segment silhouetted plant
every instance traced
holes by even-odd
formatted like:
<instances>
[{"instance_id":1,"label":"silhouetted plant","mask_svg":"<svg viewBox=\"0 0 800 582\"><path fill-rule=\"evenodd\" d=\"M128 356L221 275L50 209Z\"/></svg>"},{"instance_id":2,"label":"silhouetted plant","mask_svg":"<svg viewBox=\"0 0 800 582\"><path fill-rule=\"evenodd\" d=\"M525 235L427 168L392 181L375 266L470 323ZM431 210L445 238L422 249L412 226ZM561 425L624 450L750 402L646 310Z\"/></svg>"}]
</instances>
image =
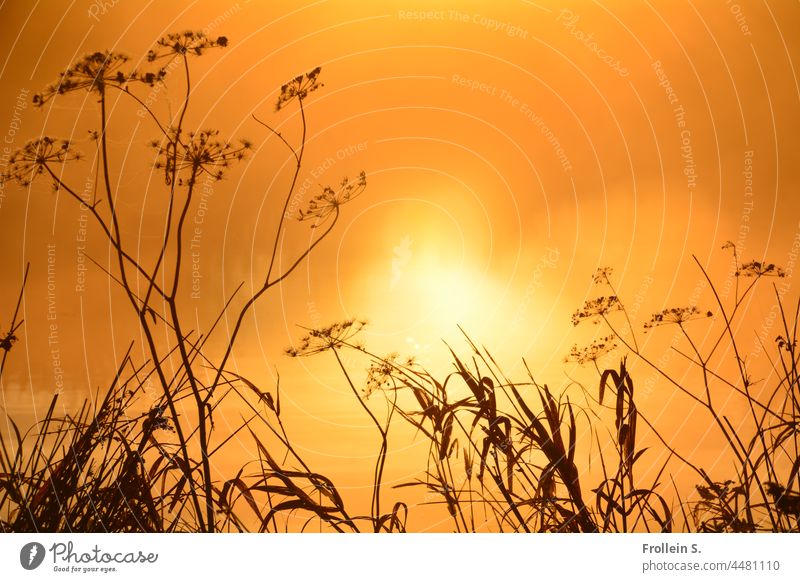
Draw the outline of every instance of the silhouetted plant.
<instances>
[{"instance_id":1,"label":"silhouetted plant","mask_svg":"<svg viewBox=\"0 0 800 582\"><path fill-rule=\"evenodd\" d=\"M214 129L188 130L186 126L193 95L190 59L229 45L227 37L210 38L200 32L189 31L165 35L147 55L149 65L170 59L170 66L147 71L125 70L129 58L116 52L95 52L81 59L32 100L41 108L76 91L87 91L98 98L98 125L88 131L97 148L101 193L85 202L61 168L81 158L71 142L46 136L35 139L13 154L3 180L29 186L36 177L44 177L76 203L84 204L111 246L116 272L106 272L122 292L137 318L148 360L137 367L130 356L123 361L133 374L121 385L122 368L96 412L83 409L75 419L56 419L52 406L44 422L29 435L37 460L23 467L18 455L26 438L17 434L18 454L7 453L5 460L16 484L3 499L4 528L32 530L217 531L252 527L233 510L240 499L254 512L261 530L277 527L276 514L309 511L336 529L355 527L330 481L310 470L291 445L280 422L280 405L265 396L265 411L252 407L252 414L236 432L250 431L260 454L259 472L227 478L213 473L211 459L231 440L229 435L215 440L214 412L230 394L246 401L248 381L225 371L248 311L260 297L287 278L334 228L341 207L367 187L364 172L352 183L345 178L337 188L325 187L303 219L316 218L315 227L327 219L327 227L285 269L277 270L278 245L286 228L286 209L294 195L306 144L305 99L322 86L319 67L281 87L278 110L294 102L300 110L301 136L296 148L266 123L258 121L291 149L297 163L271 247L261 286L242 302L221 357L213 359L206 348L222 317L233 309L231 296L207 334L197 337L178 300L187 273L187 217L197 198L198 179L220 180L233 163L243 160L253 145L249 140L227 140ZM110 91L116 91L151 119L159 136L150 143L156 150L156 168L163 172L166 191L164 199L165 230L154 257L130 252L117 202L126 182L109 154L108 129L117 122L108 107ZM182 69L183 94L177 115L162 119L137 92L137 87L168 83L174 62ZM148 409L134 416L145 380L159 385L162 393ZM270 455L251 424L256 422L276 438L283 453ZM126 497L138 502L116 520L110 515ZM86 518L87 495L103 506L100 514ZM194 415L179 414L176 404L185 400L194 404ZM15 339L14 327L4 339L4 359ZM286 470L273 460L284 457L299 470ZM255 498L263 494L270 509L265 515ZM337 500L332 508L319 504L319 497ZM134 521L138 510L146 512L146 523ZM40 436L55 429L55 442ZM210 367L213 380L203 381ZM284 499L273 504L276 494Z\"/></svg>"},{"instance_id":2,"label":"silhouetted plant","mask_svg":"<svg viewBox=\"0 0 800 582\"><path fill-rule=\"evenodd\" d=\"M392 418L393 408L390 409L384 422L380 421L365 402L366 395L358 390L340 355L340 350L347 347L363 349L360 343L350 341L366 326L366 321L351 319L316 329L309 329L307 334L301 339L298 348L290 347L285 350L287 355L294 357L310 356L330 351L333 355L347 383L360 405L375 426L380 436L381 441L372 482L372 495L370 519L375 533L385 529L404 529L405 520L399 517L399 511L408 511L404 503L396 503L391 513L381 514L381 489L386 458L388 451L388 432Z\"/></svg>"},{"instance_id":3,"label":"silhouetted plant","mask_svg":"<svg viewBox=\"0 0 800 582\"><path fill-rule=\"evenodd\" d=\"M591 364L597 373L596 391L574 381L562 391L538 383L525 363L527 378L510 380L486 348L477 346L466 334L467 356L450 349L453 367L448 374L433 374L413 358L371 353L357 337L367 323L356 318L309 330L286 354L297 358L328 353L379 436L367 515L350 510L333 480L312 469L295 446L282 416L280 380L268 391L227 368L247 316L256 301L291 275L334 229L342 207L366 190L366 174L323 187L297 215L298 222L311 221L312 242L283 268L277 258L304 160L307 128L304 102L322 86L318 67L283 84L278 91L275 111L297 105L301 136L294 142L254 115L253 119L286 147L296 161L260 279L246 298L240 284L202 337L195 332L178 299L186 278L187 216L197 200L198 179L218 181L254 147L248 139L225 139L214 129L189 130L185 125L192 97L190 59L229 45L228 39L187 31L162 37L145 59L153 67L166 60L183 66L181 106L173 117L161 118L137 93L140 87L168 83L172 65L150 71L125 70L128 58L113 52L94 52L76 63L33 100L40 108L75 91L87 91L98 100L98 123L88 131L97 148L102 190L87 202L69 182L63 168L82 158L72 142L43 136L26 144L11 156L3 180L28 187L40 176L87 210L108 242L114 264L106 273L130 305L142 336L143 362L136 363L132 343L104 394L72 415L57 416L55 396L41 421L23 433L10 418L11 435L0 434L0 528L4 531L304 531L312 526L331 531L405 532L409 508L402 498L387 500L385 474L391 426L400 417L427 446L426 461L416 477L392 488L396 495L406 487L424 488L428 504L441 506L454 531L607 532L688 530L717 532L800 531L800 376L797 340L800 303L787 315L782 294L775 287L780 325L770 363L773 380L754 391L753 371L736 335L746 306L761 279L786 277L784 269L758 259L743 263L733 242L723 245L733 254L734 297L725 303L705 270L696 259L716 303L711 311L692 304L662 309L636 329L607 266L593 273L599 292L571 315L575 326L587 321L608 328L582 349L575 345L564 360L580 365ZM155 168L163 173L165 229L153 257L131 252L117 204L124 182L109 153L108 93L113 89L140 108L154 124ZM677 449L669 428L656 426L644 409L631 370L650 366L665 384L701 407L725 444L715 476ZM680 340L669 345L696 374L674 374L637 342L639 332L659 333L668 325ZM229 474L211 464L236 438L250 435L253 457ZM676 500L667 501L667 482L673 462L697 475L696 493L675 491ZM1 375L19 333L22 290L13 316L0 335ZM667 456L645 481L640 465L649 448L643 446L642 425ZM232 400L245 413L239 425L220 435L213 422L222 404ZM208 341L228 314L234 321L220 355L212 356ZM735 425L718 404L721 394L742 404L747 415ZM370 360L367 369L354 371L345 351ZM709 322L711 342L694 339L702 320ZM614 350L625 351L613 369L599 364ZM152 382L161 390L154 400L144 394ZM574 387L582 389L583 404L573 396Z\"/></svg>"},{"instance_id":4,"label":"silhouetted plant","mask_svg":"<svg viewBox=\"0 0 800 582\"><path fill-rule=\"evenodd\" d=\"M565 358L564 362L574 362L583 365L591 362L596 368L598 360L616 349L618 346L614 335L608 335L593 340L586 346L580 349L576 343Z\"/></svg>"},{"instance_id":5,"label":"silhouetted plant","mask_svg":"<svg viewBox=\"0 0 800 582\"><path fill-rule=\"evenodd\" d=\"M364 172L361 172L356 181L351 181L347 178L343 179L339 186L335 189L329 186L324 187L321 193L312 198L308 205L307 210L298 212L300 221L314 219L316 222L313 227L315 228L324 222L329 216L333 215L338 216L340 206L358 197L364 190L366 186L366 176Z\"/></svg>"},{"instance_id":6,"label":"silhouetted plant","mask_svg":"<svg viewBox=\"0 0 800 582\"><path fill-rule=\"evenodd\" d=\"M714 316L711 311L702 312L695 306L668 308L652 315L649 321L644 324L644 329L648 329L664 325L674 324L679 326L686 322L697 319L708 318Z\"/></svg>"},{"instance_id":7,"label":"silhouetted plant","mask_svg":"<svg viewBox=\"0 0 800 582\"><path fill-rule=\"evenodd\" d=\"M777 380L771 388L764 387L755 395L747 358L742 354L736 333L743 306L755 291L756 283L764 277L785 277L784 270L770 262L752 261L741 264L735 244L728 242L722 247L733 254L735 281L733 297L729 306L725 304L705 269L695 260L717 304L716 311L722 325L710 342L711 348L702 350L685 325L689 321L712 318L714 313L691 306L665 309L652 315L644 325L645 331L673 324L688 347L670 346L698 373L699 383L673 374L640 349L633 326L622 301L615 301L626 314L627 329L613 322L607 312L593 313L637 359L653 369L663 380L706 410L715 428L727 443L727 451L719 453L731 455L737 473L736 478L717 481L669 445L669 432L658 430L644 419L656 436L672 455L695 472L702 481L696 488L702 499L696 502L689 501L695 527L701 531L797 531L797 524L793 516L777 507L778 500L787 498L774 494L782 490L790 497L797 495L791 490L798 482L800 439L799 424L800 396L796 351L797 323L800 318L800 301L790 318L785 313L781 294L775 289L782 331L776 338L778 358L769 362ZM728 417L720 413L716 393L726 391L725 399L739 398L747 411L749 424L734 426ZM735 374L734 378L725 377L719 360L726 354L732 354L730 368ZM611 289L616 296L607 268L594 281ZM739 285L739 278L753 279L742 289ZM692 390L697 383L702 390Z\"/></svg>"}]
</instances>

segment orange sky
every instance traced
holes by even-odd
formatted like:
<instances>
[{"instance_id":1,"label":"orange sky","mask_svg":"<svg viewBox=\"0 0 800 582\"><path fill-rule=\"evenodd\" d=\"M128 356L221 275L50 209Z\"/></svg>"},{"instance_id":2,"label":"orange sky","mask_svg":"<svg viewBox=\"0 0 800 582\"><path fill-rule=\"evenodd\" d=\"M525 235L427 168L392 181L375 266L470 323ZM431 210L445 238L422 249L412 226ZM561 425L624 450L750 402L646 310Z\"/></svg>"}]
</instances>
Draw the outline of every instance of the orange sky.
<instances>
[{"instance_id":1,"label":"orange sky","mask_svg":"<svg viewBox=\"0 0 800 582\"><path fill-rule=\"evenodd\" d=\"M3 2L0 6L0 131L11 149L44 132L72 139L90 154L86 131L96 117L95 104L83 94L69 95L38 111L29 99L84 53L107 48L131 55L134 64L164 33L191 28L229 37L230 45L193 63L194 91L188 126L219 128L221 135L253 139L256 151L212 189L202 221L199 298L187 287L184 308L195 313L196 329L205 331L236 284L254 284L262 275L293 163L288 151L250 118L253 112L296 142L300 126L295 107L272 111L281 83L320 64L325 87L307 100L309 127L303 193L366 170L368 191L346 207L334 234L299 272L260 304L248 321L235 362L241 374L270 383L279 369L299 439L320 461L347 473L347 455L367 455L375 449L358 443L370 428L341 383L332 379L328 359L288 360L281 352L302 334L296 325L313 326L354 316L371 321L364 339L376 352L414 353L433 368L445 366L447 353L440 339L462 347L457 324L486 346L516 375L524 356L542 380L558 385L566 380L563 356L595 330L571 327L569 316L594 291L590 277L598 266L613 266L621 294L637 304L637 325L661 307L686 304L700 278L692 253L722 281L730 259L720 247L728 238L737 242L744 257L786 264L800 230L799 169L798 5L781 1L506 2L203 1L183 2ZM7 409L29 415L54 392L54 364L48 345L47 244L55 245L57 287L53 307L68 406L107 383L115 360L136 336L126 302L98 269L88 267L85 290L76 293L81 212L42 182L27 192L8 184L0 194L1 323L5 326L25 261L31 261L31 278L24 305L25 330L1 383ZM146 146L155 129L121 100L113 108L111 139L120 172L125 233L142 254L152 253L163 210L162 188ZM308 225L292 223L280 249L286 265L310 242ZM155 111L166 115L179 107L180 85L152 94ZM91 227L86 248L103 265L109 262L108 248ZM770 306L755 303L751 308L752 328L761 326ZM88 160L71 175L80 190L92 168ZM647 336L656 355L667 350L654 335ZM696 297L700 304L711 299L706 290ZM14 109L21 94L29 104Z\"/></svg>"}]
</instances>

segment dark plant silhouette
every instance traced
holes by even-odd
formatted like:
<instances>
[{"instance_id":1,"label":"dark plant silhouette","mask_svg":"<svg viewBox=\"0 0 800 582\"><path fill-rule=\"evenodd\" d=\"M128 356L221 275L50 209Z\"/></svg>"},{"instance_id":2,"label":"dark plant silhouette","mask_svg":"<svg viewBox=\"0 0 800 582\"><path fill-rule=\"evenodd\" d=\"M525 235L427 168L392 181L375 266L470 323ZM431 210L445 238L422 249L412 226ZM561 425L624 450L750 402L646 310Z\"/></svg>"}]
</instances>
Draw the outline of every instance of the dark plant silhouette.
<instances>
[{"instance_id":1,"label":"dark plant silhouette","mask_svg":"<svg viewBox=\"0 0 800 582\"><path fill-rule=\"evenodd\" d=\"M279 242L286 231L306 149L306 99L322 87L320 67L281 85L274 109L298 107L298 139L291 139L254 115L253 120L286 148L295 162L259 280L247 296L241 284L221 306L212 326L201 336L179 298L187 283L188 215L198 202L200 180L221 181L256 146L247 139L226 139L215 128L187 128L192 97L191 60L229 45L228 39L189 31L164 36L146 56L147 70L127 70L127 56L98 51L78 61L33 100L42 108L87 90L96 102L97 124L88 130L99 159L100 192L86 202L62 170L82 159L75 143L43 135L14 152L2 180L33 188L40 178L86 209L108 245L114 266L104 271L135 317L142 345L131 344L106 390L73 414L56 415L57 395L39 422L24 432L9 418L10 435L0 432L0 531L276 532L280 531L405 532L410 508L402 494L410 488L425 491L424 503L440 508L453 531L564 532L696 531L721 532L800 531L800 384L797 339L800 301L791 312L775 286L780 328L769 352L769 380L759 381L739 337L741 319L760 282L787 276L778 265L756 260L743 263L733 243L734 296L725 302L705 269L696 261L710 292L710 309L691 304L661 309L637 327L613 281L613 269L601 268L593 276L599 291L571 315L574 327L588 321L603 328L585 347L573 346L564 361L593 369L598 376L589 383L572 380L562 389L539 383L525 361L526 376L512 380L488 351L464 333L465 349L449 348L453 366L448 373L434 374L412 358L372 353L358 338L367 322L351 319L305 331L287 356L331 358L377 435L369 511L353 511L332 479L313 469L293 442L281 411L281 382L266 390L229 368L246 320L256 302L291 275L336 227L343 206L364 193L366 174L321 188L297 215L298 223L311 223L312 242L287 263L278 261ZM155 167L163 181L164 234L151 254L139 252L126 236L118 200L135 198L109 152L109 133L118 121L107 107L112 91L143 111L152 124ZM713 472L682 452L668 426L652 419L635 378L648 368L677 396L699 406L724 444ZM406 425L427 446L424 464L413 478L389 487L385 477L393 426ZM157 68L167 60L180 66L181 105L172 117L159 116L138 93L144 87L173 82L172 66ZM653 357L638 340L641 333L662 334L668 328L676 334L669 348L683 360L681 375ZM19 312L28 275L26 270L16 308L0 335L0 376L23 330ZM251 447L251 459L227 473L213 461L242 439ZM214 425L221 407L230 403L244 413L239 424L224 433ZM689 470L696 482L689 492L671 482L674 469ZM734 400L746 414L734 422L721 402ZM219 349L210 349L226 317L232 324ZM643 458L660 461L643 471Z\"/></svg>"},{"instance_id":2,"label":"dark plant silhouette","mask_svg":"<svg viewBox=\"0 0 800 582\"><path fill-rule=\"evenodd\" d=\"M621 302L615 301L626 315L624 325L617 324L607 311L579 310L572 322L593 316L606 325L614 338L639 361L651 368L667 383L707 412L710 421L728 446L718 454L728 456L736 470L735 479L723 474L723 481L713 479L705 470L684 457L670 445L671 436L666 429L659 430L645 418L640 416L668 451L696 474L700 481L696 488L699 500L684 499L681 503L689 506L693 523L686 523L686 528L701 531L798 531L797 516L787 510L796 498L795 488L799 486L800 420L800 387L796 347L797 329L800 318L800 300L794 308L794 313L787 315L782 294L773 286L780 312L781 333L775 339L777 355L770 362L771 384L755 391L750 365L740 346L737 332L744 309L762 278L785 276L784 270L774 264L757 261L741 262L735 245L728 241L722 248L732 251L735 277L734 294L730 304L725 304L705 268L695 259L716 303L715 312L700 309L695 305L665 309L652 315L644 325L644 331L673 325L686 346L672 344L670 349L681 356L696 376L674 374L639 348L635 330ZM702 349L686 324L693 321L718 317L721 324L710 342L711 348ZM747 411L747 417L736 424L720 411L723 398L727 403L737 399ZM616 294L608 269L601 269L594 282ZM726 370L720 360L728 355L732 356ZM740 278L750 279L745 287L740 286Z\"/></svg>"},{"instance_id":3,"label":"dark plant silhouette","mask_svg":"<svg viewBox=\"0 0 800 582\"><path fill-rule=\"evenodd\" d=\"M323 195L309 204L317 227L326 218L326 228L282 271L276 262L279 241L287 227L285 216L300 174L306 142L305 99L321 86L319 68L282 86L278 109L295 103L300 111L301 132L296 148L281 136L297 161L261 284L250 296L241 298L243 286L239 286L205 335L198 337L178 298L187 278L188 217L198 198L199 180L219 180L254 147L247 139L227 140L214 129L191 130L186 126L193 93L190 60L228 45L227 37L210 38L199 32L187 31L161 37L145 59L153 67L163 60L177 61L182 74L175 80L184 87L180 107L173 117L161 118L137 92L137 87L171 83L173 66L146 71L126 70L129 58L114 52L95 52L81 59L32 100L41 108L78 91L89 91L97 101L97 125L88 131L98 150L101 192L85 206L109 243L116 270L108 273L134 312L148 358L137 365L129 353L95 411L85 407L74 417L55 418L55 399L43 421L24 437L17 429L12 449L3 440L2 522L4 531L213 531L278 528L277 515L308 511L336 529L356 529L331 481L311 471L291 446L281 423L279 406L269 396L252 405L249 400L255 387L226 369L247 314L256 301L294 272L332 230L338 220L340 207L367 186L364 172L352 185L346 179L335 189L324 186ZM154 256L142 255L125 236L117 200L137 195L126 191L110 152L108 136L117 121L109 112L110 93L117 92L153 122L156 168L163 173L165 230ZM43 135L13 154L3 180L29 187L36 178L45 178L77 204L85 202L61 168L82 158L72 142ZM211 462L231 440L231 435L216 435L214 413L229 398L238 398L249 405L252 413L234 433L250 432L261 461L233 476L216 475ZM223 315L233 315L234 323L221 357L212 358L207 347ZM160 386L161 395L143 410L144 385ZM255 513L256 525L238 518L237 508L240 501ZM3 340L3 362L12 346L18 324L13 324ZM270 445L284 451L268 453L264 434L271 434ZM178 413L187 402L193 403L193 414ZM32 445L34 456L23 460L21 451ZM274 459L283 458L295 467L288 469ZM280 135L267 124L260 123L274 135ZM212 369L212 381L204 380Z\"/></svg>"}]
</instances>

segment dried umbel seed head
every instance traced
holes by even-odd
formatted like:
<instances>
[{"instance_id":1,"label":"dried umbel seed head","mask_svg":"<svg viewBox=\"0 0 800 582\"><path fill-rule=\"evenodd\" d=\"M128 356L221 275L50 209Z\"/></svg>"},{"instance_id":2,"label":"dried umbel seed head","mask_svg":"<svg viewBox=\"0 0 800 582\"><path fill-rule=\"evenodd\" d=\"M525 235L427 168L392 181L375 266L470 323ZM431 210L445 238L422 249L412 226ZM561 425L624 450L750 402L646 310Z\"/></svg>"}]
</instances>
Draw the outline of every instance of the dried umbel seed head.
<instances>
[{"instance_id":1,"label":"dried umbel seed head","mask_svg":"<svg viewBox=\"0 0 800 582\"><path fill-rule=\"evenodd\" d=\"M609 335L594 340L587 346L580 348L576 345L574 345L565 359L565 363L574 362L583 365L590 362L595 362L605 355L616 349L617 345L615 335Z\"/></svg>"},{"instance_id":2,"label":"dried umbel seed head","mask_svg":"<svg viewBox=\"0 0 800 582\"><path fill-rule=\"evenodd\" d=\"M374 392L385 389L391 388L393 384L392 379L395 371L398 365L399 353L393 352L381 359L372 363L367 370L367 376L366 387L363 392L366 399Z\"/></svg>"},{"instance_id":3,"label":"dried umbel seed head","mask_svg":"<svg viewBox=\"0 0 800 582\"><path fill-rule=\"evenodd\" d=\"M337 213L340 206L358 197L366 189L366 174L362 171L355 180L351 181L348 177L343 178L339 185L335 188L328 186L324 187L321 193L317 195L310 201L306 210L299 212L299 220L303 221L313 219L317 220L315 227L323 222L332 214Z\"/></svg>"},{"instance_id":4,"label":"dried umbel seed head","mask_svg":"<svg viewBox=\"0 0 800 582\"><path fill-rule=\"evenodd\" d=\"M124 72L120 69L130 59L125 55L109 51L102 51L87 55L64 72L60 73L58 81L50 85L43 91L34 95L33 100L34 105L41 107L55 96L82 90L104 94L108 87L115 87L123 91L130 83L141 83L152 86L163 80L166 74L166 70L162 68L154 72L144 72L136 71Z\"/></svg>"},{"instance_id":5,"label":"dried umbel seed head","mask_svg":"<svg viewBox=\"0 0 800 582\"><path fill-rule=\"evenodd\" d=\"M601 267L596 270L593 276L593 281L597 284L601 284L610 283L610 278L613 272L613 268L609 267Z\"/></svg>"},{"instance_id":6,"label":"dried umbel seed head","mask_svg":"<svg viewBox=\"0 0 800 582\"><path fill-rule=\"evenodd\" d=\"M14 181L24 186L29 185L36 177L46 174L49 167L53 165L62 164L72 160L77 160L81 158L81 154L73 149L69 140L60 140L47 136L30 141L11 155L8 162L8 168L1 178L3 182Z\"/></svg>"},{"instance_id":7,"label":"dried umbel seed head","mask_svg":"<svg viewBox=\"0 0 800 582\"><path fill-rule=\"evenodd\" d=\"M186 141L179 139L178 135L173 134L172 139L160 142L155 140L149 144L157 151L156 169L165 171L165 180L170 184L174 175L188 172L187 185L193 184L201 175L205 174L215 180L223 179L225 169L229 167L232 162L244 159L246 152L252 148L252 143L247 140L240 140L236 145L218 138L219 131L208 129L197 132L190 132ZM183 184L183 178L178 178Z\"/></svg>"},{"instance_id":8,"label":"dried umbel seed head","mask_svg":"<svg viewBox=\"0 0 800 582\"><path fill-rule=\"evenodd\" d=\"M205 50L216 48L223 48L228 46L228 39L224 36L220 36L215 39L210 38L200 31L185 31L177 33L171 33L158 40L155 48L149 51L147 55L147 61L152 62L160 59L169 58L176 56L201 56Z\"/></svg>"},{"instance_id":9,"label":"dried umbel seed head","mask_svg":"<svg viewBox=\"0 0 800 582\"><path fill-rule=\"evenodd\" d=\"M583 320L590 320L596 323L610 312L622 310L622 306L616 294L609 296L604 296L585 301L584 305L572 315L572 322L575 327Z\"/></svg>"},{"instance_id":10,"label":"dried umbel seed head","mask_svg":"<svg viewBox=\"0 0 800 582\"><path fill-rule=\"evenodd\" d=\"M349 319L344 321L334 323L326 327L312 329L300 340L300 344L296 347L286 348L285 353L292 357L308 356L332 349L336 349L351 344L350 340L368 324L365 320Z\"/></svg>"},{"instance_id":11,"label":"dried umbel seed head","mask_svg":"<svg viewBox=\"0 0 800 582\"><path fill-rule=\"evenodd\" d=\"M649 321L644 324L644 328L648 329L662 325L677 324L679 325L691 320L709 318L714 314L710 311L702 312L695 306L681 307L665 309L652 315Z\"/></svg>"},{"instance_id":12,"label":"dried umbel seed head","mask_svg":"<svg viewBox=\"0 0 800 582\"><path fill-rule=\"evenodd\" d=\"M321 67L317 67L310 72L298 76L281 86L281 90L276 105L275 110L277 111L281 109L296 98L301 102L312 92L325 85L319 82L319 75L321 71Z\"/></svg>"},{"instance_id":13,"label":"dried umbel seed head","mask_svg":"<svg viewBox=\"0 0 800 582\"><path fill-rule=\"evenodd\" d=\"M59 80L46 88L43 92L34 95L33 103L38 106L42 106L54 96L85 89L91 92L103 93L108 84L124 85L131 76L122 72L121 67L129 60L127 56L109 51L99 51L86 56L59 75Z\"/></svg>"},{"instance_id":14,"label":"dried umbel seed head","mask_svg":"<svg viewBox=\"0 0 800 582\"><path fill-rule=\"evenodd\" d=\"M784 270L772 263L761 262L754 260L743 264L735 273L736 276L751 277L755 277L772 276L781 278L786 276Z\"/></svg>"}]
</instances>

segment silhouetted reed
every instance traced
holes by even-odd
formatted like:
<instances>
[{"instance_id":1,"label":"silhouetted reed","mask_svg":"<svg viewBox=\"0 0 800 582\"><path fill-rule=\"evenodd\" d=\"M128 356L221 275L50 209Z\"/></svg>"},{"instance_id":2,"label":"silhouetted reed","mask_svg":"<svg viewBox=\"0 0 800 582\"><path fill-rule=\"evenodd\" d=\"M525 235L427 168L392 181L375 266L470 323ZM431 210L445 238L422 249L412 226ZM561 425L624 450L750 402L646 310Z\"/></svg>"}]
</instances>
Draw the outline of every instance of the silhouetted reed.
<instances>
[{"instance_id":1,"label":"silhouetted reed","mask_svg":"<svg viewBox=\"0 0 800 582\"><path fill-rule=\"evenodd\" d=\"M175 74L166 68L125 71L127 56L101 51L83 58L33 100L41 108L76 91L89 91L97 101L97 125L89 131L98 151L101 191L88 202L68 182L61 168L81 158L73 142L42 136L13 154L3 180L28 186L42 177L74 203L83 204L109 245L114 266L104 271L133 311L143 340L128 349L107 389L73 414L57 415L57 395L39 421L24 433L9 417L9 434L0 433L0 528L4 531L259 531L403 532L410 509L402 494L406 488L423 488L426 503L442 509L452 531L556 532L707 531L717 532L796 531L800 528L800 429L797 337L800 303L790 312L775 286L781 326L770 354L769 381L759 388L737 335L746 305L761 280L786 276L778 265L756 261L742 263L732 242L736 286L732 300L724 302L704 268L697 262L716 303L706 310L693 305L662 309L638 330L614 285L611 268L599 269L593 278L599 292L573 313L572 324L592 321L604 329L585 347L574 346L565 360L594 368L598 375L589 388L576 382L560 390L538 383L529 368L523 379L510 379L488 351L465 334L465 354L450 348L452 371L436 376L410 357L375 355L357 339L366 322L349 320L310 330L286 353L298 357L330 355L377 436L369 512L352 511L331 479L312 468L295 446L282 416L280 379L274 388L263 388L227 368L252 305L293 273L337 225L342 207L366 189L366 174L321 189L296 216L317 230L309 246L286 264L278 261L278 245L287 227L306 148L305 100L322 86L319 67L280 86L275 109L298 107L300 136L296 144L253 114L253 119L288 149L295 163L268 252L262 279L246 297L241 284L221 308L209 331L199 336L177 297L187 278L187 216L197 201L198 178L219 180L254 147L249 140L227 140L214 129L190 130L185 125L192 97L190 60L229 45L227 37L212 39L194 31L164 36L145 59L154 68L164 59L177 59L183 69L181 106L173 117L161 118L136 91L168 82ZM163 175L165 228L154 255L144 256L127 245L116 202L125 183L108 152L108 98L113 91L143 110L155 129L156 169ZM726 446L712 472L682 452L670 427L649 419L631 371L650 367L673 392L700 406ZM428 449L416 479L387 488L385 478L390 428L405 422ZM677 330L682 341L670 346L696 374L674 374L644 349L637 336L667 327ZM16 308L0 340L0 376L22 330L19 310L28 270ZM249 442L251 457L228 473L214 462L236 442ZM227 402L246 412L238 425L222 435L213 421ZM224 317L233 322L220 355L214 356L208 346ZM671 479L674 468L691 470L697 482L694 491L679 490ZM718 404L722 398L739 402L747 417L730 419ZM369 359L367 370L355 369L345 351ZM713 340L700 343L692 330L704 325ZM600 364L617 350L625 352L612 368ZM659 464L642 469L643 459L663 459ZM155 399L145 392L152 382L160 389Z\"/></svg>"},{"instance_id":2,"label":"silhouetted reed","mask_svg":"<svg viewBox=\"0 0 800 582\"><path fill-rule=\"evenodd\" d=\"M115 379L93 407L87 404L74 415L57 417L55 397L43 419L23 435L10 420L13 435L2 436L0 522L4 531L222 531L250 529L274 531L287 526L275 517L304 511L337 530L357 530L330 480L310 470L291 445L280 419L280 407L267 397L252 404L252 386L247 380L226 370L247 315L254 303L292 274L336 226L341 206L366 188L366 174L332 188L324 185L301 218L321 227L310 245L283 268L277 261L279 243L287 227L287 209L295 193L306 145L305 99L320 86L320 67L287 83L279 91L278 109L295 104L300 112L299 140L294 146L268 124L258 121L291 150L296 162L261 283L245 298L241 284L226 302L210 329L200 337L192 328L193 316L180 306L180 288L187 285L188 225L189 210L197 205L199 180L221 181L229 168L245 158L254 145L247 139L227 140L214 129L189 130L186 123L193 98L191 60L228 45L227 37L210 38L199 32L188 31L166 35L147 55L146 62L153 70L126 70L129 58L109 51L91 53L61 74L58 80L33 98L34 105L45 108L75 92L89 91L97 104L97 125L88 131L97 148L100 188L92 200L84 200L62 168L82 158L73 142L42 135L11 155L3 180L34 188L33 181L44 178L71 201L86 209L109 244L114 266L110 271L88 257L117 287L137 318L145 360L137 363L129 349ZM163 174L165 230L154 255L147 256L125 236L117 200L137 195L125 190L122 169L109 154L108 134L118 118L109 114L112 95L139 109L158 135L150 144L156 151L155 169ZM252 435L255 460L230 476L217 474L211 464L241 432ZM183 94L175 116L159 116L139 89L168 83L174 77ZM214 417L222 403L236 398L252 412L231 435L216 433ZM210 355L209 338L220 333L220 320L232 316L234 324L219 358ZM15 318L3 341L3 363L16 338L20 324ZM144 389L152 383L161 389L155 400ZM157 68L163 59L178 62L177 70L172 66ZM245 521L237 515L240 506L252 511Z\"/></svg>"}]
</instances>

